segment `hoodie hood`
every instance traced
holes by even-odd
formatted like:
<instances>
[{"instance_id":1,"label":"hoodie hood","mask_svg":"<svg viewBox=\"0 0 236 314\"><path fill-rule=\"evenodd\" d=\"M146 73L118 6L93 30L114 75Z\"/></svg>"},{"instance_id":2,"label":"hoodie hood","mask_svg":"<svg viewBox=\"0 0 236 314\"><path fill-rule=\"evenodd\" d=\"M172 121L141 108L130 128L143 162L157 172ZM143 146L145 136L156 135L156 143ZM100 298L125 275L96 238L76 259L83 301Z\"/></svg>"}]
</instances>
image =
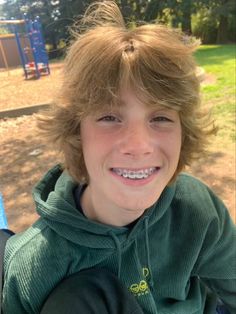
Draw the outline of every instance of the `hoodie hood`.
<instances>
[{"instance_id":1,"label":"hoodie hood","mask_svg":"<svg viewBox=\"0 0 236 314\"><path fill-rule=\"evenodd\" d=\"M120 243L126 242L134 239L137 233L142 232L145 227L148 228L162 217L170 205L175 193L175 185L166 188L157 202L145 211L145 212L130 231L128 227L116 227L89 220L76 208L74 197L74 190L78 185L72 178L67 171L62 169L61 165L57 165L45 175L43 179L37 184L33 191L34 201L35 199L37 213L42 217L48 226L61 236L73 242L87 247L98 248L114 248L114 236L119 238ZM113 234L113 237L108 237L109 234ZM92 241L95 236L96 240Z\"/></svg>"}]
</instances>

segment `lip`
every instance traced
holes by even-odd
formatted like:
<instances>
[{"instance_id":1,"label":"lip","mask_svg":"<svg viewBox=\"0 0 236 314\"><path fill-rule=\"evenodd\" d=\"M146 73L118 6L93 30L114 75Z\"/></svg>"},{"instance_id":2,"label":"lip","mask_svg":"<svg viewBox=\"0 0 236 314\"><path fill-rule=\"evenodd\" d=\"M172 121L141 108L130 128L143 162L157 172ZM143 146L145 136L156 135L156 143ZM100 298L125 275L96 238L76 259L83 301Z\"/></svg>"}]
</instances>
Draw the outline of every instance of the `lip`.
<instances>
[{"instance_id":1,"label":"lip","mask_svg":"<svg viewBox=\"0 0 236 314\"><path fill-rule=\"evenodd\" d=\"M133 168L116 167L112 168L110 168L110 173L117 179L122 183L128 186L134 186L136 187L143 186L150 183L151 181L155 179L160 170L160 167L151 167ZM154 168L155 168L155 170L149 177L141 179L129 179L119 175L111 169L113 169L116 168L117 170L117 168L125 170L134 171L140 171L145 169Z\"/></svg>"}]
</instances>

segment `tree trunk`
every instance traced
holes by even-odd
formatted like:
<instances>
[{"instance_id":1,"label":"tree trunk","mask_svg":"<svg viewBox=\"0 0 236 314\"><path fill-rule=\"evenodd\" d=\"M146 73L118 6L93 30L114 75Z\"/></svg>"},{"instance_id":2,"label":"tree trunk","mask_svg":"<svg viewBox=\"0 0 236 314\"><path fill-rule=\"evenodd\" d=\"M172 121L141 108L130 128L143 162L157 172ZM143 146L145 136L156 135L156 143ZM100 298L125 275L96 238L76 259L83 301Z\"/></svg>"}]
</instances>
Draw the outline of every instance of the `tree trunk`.
<instances>
[{"instance_id":1,"label":"tree trunk","mask_svg":"<svg viewBox=\"0 0 236 314\"><path fill-rule=\"evenodd\" d=\"M129 18L131 14L131 10L130 6L128 2L128 0L121 0L120 3L120 7L123 17L125 21L125 22L129 21Z\"/></svg>"},{"instance_id":2,"label":"tree trunk","mask_svg":"<svg viewBox=\"0 0 236 314\"><path fill-rule=\"evenodd\" d=\"M187 34L190 35L192 34L191 19L191 3L190 5L186 5L183 11L182 26L181 24L182 28L182 31Z\"/></svg>"},{"instance_id":3,"label":"tree trunk","mask_svg":"<svg viewBox=\"0 0 236 314\"><path fill-rule=\"evenodd\" d=\"M228 42L228 20L227 16L225 16L221 15L220 17L218 30L217 33L217 44L224 44Z\"/></svg>"},{"instance_id":4,"label":"tree trunk","mask_svg":"<svg viewBox=\"0 0 236 314\"><path fill-rule=\"evenodd\" d=\"M159 9L159 5L158 1L154 0L150 1L149 1L146 8L144 16L145 21L149 22L155 20L157 17L160 10Z\"/></svg>"}]
</instances>

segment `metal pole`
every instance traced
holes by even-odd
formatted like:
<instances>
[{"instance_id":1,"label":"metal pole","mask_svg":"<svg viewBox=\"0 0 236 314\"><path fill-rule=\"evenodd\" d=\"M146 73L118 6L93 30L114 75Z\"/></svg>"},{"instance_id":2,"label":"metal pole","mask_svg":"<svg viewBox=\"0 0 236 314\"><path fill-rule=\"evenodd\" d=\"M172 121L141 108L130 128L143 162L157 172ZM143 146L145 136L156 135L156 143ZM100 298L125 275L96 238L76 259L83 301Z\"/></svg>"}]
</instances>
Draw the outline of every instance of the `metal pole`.
<instances>
[{"instance_id":1,"label":"metal pole","mask_svg":"<svg viewBox=\"0 0 236 314\"><path fill-rule=\"evenodd\" d=\"M30 43L31 49L33 56L35 68L36 77L39 78L40 78L40 72L38 68L37 56L36 52L36 48L34 43L34 39L35 31L34 29L32 20L30 20L25 16L24 15L25 19L25 24L28 38Z\"/></svg>"},{"instance_id":2,"label":"metal pole","mask_svg":"<svg viewBox=\"0 0 236 314\"><path fill-rule=\"evenodd\" d=\"M17 44L18 49L20 56L22 64L24 71L26 80L28 77L28 72L27 74L25 63L26 65L24 54L22 50L22 49L19 37L17 30L16 24L15 26L13 23L13 28Z\"/></svg>"}]
</instances>

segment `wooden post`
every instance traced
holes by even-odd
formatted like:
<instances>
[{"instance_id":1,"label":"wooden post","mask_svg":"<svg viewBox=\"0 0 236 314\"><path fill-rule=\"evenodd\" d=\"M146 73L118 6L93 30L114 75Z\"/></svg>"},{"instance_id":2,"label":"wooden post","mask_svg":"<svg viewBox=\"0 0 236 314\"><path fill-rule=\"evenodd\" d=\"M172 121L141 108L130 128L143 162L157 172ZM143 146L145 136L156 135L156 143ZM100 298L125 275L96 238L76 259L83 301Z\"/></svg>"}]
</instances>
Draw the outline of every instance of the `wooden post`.
<instances>
[{"instance_id":1,"label":"wooden post","mask_svg":"<svg viewBox=\"0 0 236 314\"><path fill-rule=\"evenodd\" d=\"M6 56L4 50L1 39L0 37L0 50L2 54L4 63L5 65L6 70L7 68L8 74L9 76L10 74L9 69Z\"/></svg>"}]
</instances>

